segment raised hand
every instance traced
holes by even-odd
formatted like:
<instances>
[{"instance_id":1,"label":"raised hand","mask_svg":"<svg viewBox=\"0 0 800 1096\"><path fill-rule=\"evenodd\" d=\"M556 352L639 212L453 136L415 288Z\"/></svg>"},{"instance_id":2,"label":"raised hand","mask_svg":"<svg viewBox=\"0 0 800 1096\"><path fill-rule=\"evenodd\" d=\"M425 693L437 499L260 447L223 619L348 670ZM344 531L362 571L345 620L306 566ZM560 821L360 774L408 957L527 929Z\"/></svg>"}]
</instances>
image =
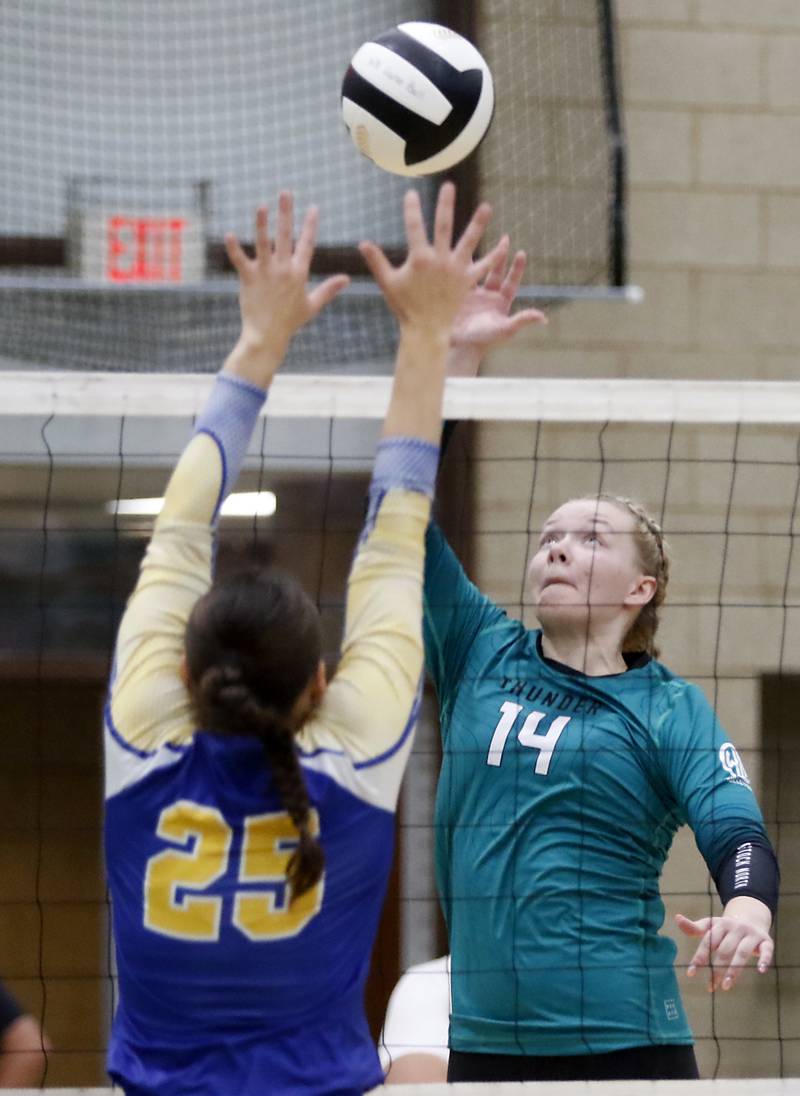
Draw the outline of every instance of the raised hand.
<instances>
[{"instance_id":1,"label":"raised hand","mask_svg":"<svg viewBox=\"0 0 800 1096\"><path fill-rule=\"evenodd\" d=\"M477 284L466 298L454 321L451 336L447 371L449 376L475 376L486 353L494 347L508 340L520 330L528 325L548 323L546 315L535 308L521 310L511 315L510 311L520 285L526 264L525 251L517 251L508 269L509 237L504 235L494 250L495 258L482 284Z\"/></svg>"},{"instance_id":2,"label":"raised hand","mask_svg":"<svg viewBox=\"0 0 800 1096\"><path fill-rule=\"evenodd\" d=\"M384 436L412 437L435 444L439 443L446 362L452 325L468 294L491 269L497 258L497 248L481 259L475 260L473 255L491 216L491 208L484 202L477 208L458 241L453 245L455 187L447 181L439 190L431 240L426 233L419 196L413 189L405 194L403 209L408 252L404 262L395 268L376 244L368 241L360 245L361 254L400 325L400 336L389 408L384 423Z\"/></svg>"},{"instance_id":3,"label":"raised hand","mask_svg":"<svg viewBox=\"0 0 800 1096\"><path fill-rule=\"evenodd\" d=\"M313 206L307 210L296 244L293 239L293 195L284 190L279 196L277 230L274 240L269 237L267 206L260 207L255 214L255 257L248 256L233 233L226 234L225 241L227 254L239 277L239 298L242 326L239 342L226 363L226 369L262 385L268 384L283 358L293 335L316 316L350 282L346 274L334 275L312 289L307 284L314 251L318 222L318 209Z\"/></svg>"},{"instance_id":4,"label":"raised hand","mask_svg":"<svg viewBox=\"0 0 800 1096\"><path fill-rule=\"evenodd\" d=\"M710 971L709 992L719 989L728 990L734 986L742 971L754 955L758 955L757 968L760 973L765 973L773 960L774 944L768 930L748 919L726 915L691 920L678 913L675 920L682 932L689 936L702 938L687 968L687 976L694 977L698 969L708 967Z\"/></svg>"},{"instance_id":5,"label":"raised hand","mask_svg":"<svg viewBox=\"0 0 800 1096\"><path fill-rule=\"evenodd\" d=\"M478 207L458 241L452 243L455 197L455 187L447 181L440 189L435 214L432 240L428 240L418 193L412 189L406 193L403 206L408 253L402 265L394 267L375 243L367 241L360 244L359 250L402 328L412 327L431 332L449 331L468 294L489 271L497 258L497 248L481 259L475 261L473 254L491 217L491 207L485 202Z\"/></svg>"}]
</instances>

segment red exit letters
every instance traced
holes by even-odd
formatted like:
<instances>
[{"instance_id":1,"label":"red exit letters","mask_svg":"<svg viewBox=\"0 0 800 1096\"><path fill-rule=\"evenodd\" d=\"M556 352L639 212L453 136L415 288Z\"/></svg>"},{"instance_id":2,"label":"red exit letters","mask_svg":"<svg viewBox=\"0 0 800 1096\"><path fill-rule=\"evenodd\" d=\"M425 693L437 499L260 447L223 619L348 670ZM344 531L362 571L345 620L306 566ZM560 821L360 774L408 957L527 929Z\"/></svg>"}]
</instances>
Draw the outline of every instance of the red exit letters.
<instances>
[{"instance_id":1,"label":"red exit letters","mask_svg":"<svg viewBox=\"0 0 800 1096\"><path fill-rule=\"evenodd\" d=\"M183 250L185 219L180 217L130 216L115 215L107 218L106 279L115 282L181 282L183 278Z\"/></svg>"}]
</instances>

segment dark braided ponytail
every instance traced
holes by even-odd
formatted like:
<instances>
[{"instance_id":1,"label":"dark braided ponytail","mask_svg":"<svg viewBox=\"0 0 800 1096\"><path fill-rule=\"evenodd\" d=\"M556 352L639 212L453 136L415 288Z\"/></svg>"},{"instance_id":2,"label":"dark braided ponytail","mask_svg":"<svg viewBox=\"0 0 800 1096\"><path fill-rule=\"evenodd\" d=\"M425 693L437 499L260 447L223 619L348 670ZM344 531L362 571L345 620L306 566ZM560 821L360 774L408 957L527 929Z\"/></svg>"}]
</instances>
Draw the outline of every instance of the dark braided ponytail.
<instances>
[{"instance_id":1,"label":"dark braided ponytail","mask_svg":"<svg viewBox=\"0 0 800 1096\"><path fill-rule=\"evenodd\" d=\"M310 889L319 881L324 869L324 854L320 844L310 827L310 806L306 784L293 743L291 734L282 735L275 734L264 737L263 742L284 807L296 826L300 836L299 844L288 863L287 875L292 886L292 897L298 897Z\"/></svg>"},{"instance_id":2,"label":"dark braided ponytail","mask_svg":"<svg viewBox=\"0 0 800 1096\"><path fill-rule=\"evenodd\" d=\"M299 843L289 862L287 872L293 901L315 885L324 871L324 852L312 829L311 807L302 768L294 745L295 730L290 715L297 699L313 678L321 656L321 632L318 612L295 578L273 571L249 570L215 584L195 606L186 629L186 653L191 692L199 725L220 732L255 736L260 740L283 806L299 832Z\"/></svg>"}]
</instances>

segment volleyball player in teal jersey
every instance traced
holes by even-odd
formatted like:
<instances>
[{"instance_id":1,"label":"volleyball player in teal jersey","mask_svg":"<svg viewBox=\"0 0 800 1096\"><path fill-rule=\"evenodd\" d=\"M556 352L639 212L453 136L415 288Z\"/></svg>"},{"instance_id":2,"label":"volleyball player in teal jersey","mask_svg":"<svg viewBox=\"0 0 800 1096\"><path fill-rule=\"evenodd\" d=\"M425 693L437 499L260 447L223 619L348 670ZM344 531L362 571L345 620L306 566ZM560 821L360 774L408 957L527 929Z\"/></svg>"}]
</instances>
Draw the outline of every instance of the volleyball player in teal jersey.
<instances>
[{"instance_id":1,"label":"volleyball player in teal jersey","mask_svg":"<svg viewBox=\"0 0 800 1096\"><path fill-rule=\"evenodd\" d=\"M664 916L658 880L675 833L684 823L690 825L724 903L723 915L694 921L679 916L680 929L701 939L687 973L711 965L711 988L729 989L755 952L760 972L769 967L774 949L769 930L777 898L778 868L743 764L700 689L677 677L656 659L655 635L670 569L662 531L642 508L626 499L603 497L569 500L547 519L527 573L528 590L542 627L534 631L509 618L471 583L435 524L428 532L424 596L426 661L440 704L443 762L436 803L437 879L450 940L452 971L449 1080L494 1081L697 1077L697 1067L674 968L675 944L660 934ZM505 279L499 264L465 307L454 328L453 372L473 373L486 346L513 330L508 312L525 263L519 254Z\"/></svg>"},{"instance_id":2,"label":"volleyball player in teal jersey","mask_svg":"<svg viewBox=\"0 0 800 1096\"><path fill-rule=\"evenodd\" d=\"M395 269L373 243L360 247L401 327L394 386L373 473L367 518L349 577L341 664L326 685L317 610L295 581L263 570L212 582L213 542L220 506L237 477L266 392L294 333L317 314L347 282L341 275L308 287L317 213L309 211L295 245L291 195L281 195L275 240L268 239L266 209L256 215L256 258L249 259L232 236L227 251L239 275L242 330L170 480L139 578L121 621L105 719L106 779L106 849L120 990L109 1050L109 1072L129 1096L295 1096L299 1093L355 1095L380 1083L383 1075L364 1013L364 985L391 862L395 805L416 722L422 666L421 616L423 547L437 462L445 363L452 320L468 291L493 262L471 258L488 220L489 206L480 206L457 243L452 243L454 192L449 184L441 189L429 243L417 193L407 193L404 209L409 257Z\"/></svg>"}]
</instances>

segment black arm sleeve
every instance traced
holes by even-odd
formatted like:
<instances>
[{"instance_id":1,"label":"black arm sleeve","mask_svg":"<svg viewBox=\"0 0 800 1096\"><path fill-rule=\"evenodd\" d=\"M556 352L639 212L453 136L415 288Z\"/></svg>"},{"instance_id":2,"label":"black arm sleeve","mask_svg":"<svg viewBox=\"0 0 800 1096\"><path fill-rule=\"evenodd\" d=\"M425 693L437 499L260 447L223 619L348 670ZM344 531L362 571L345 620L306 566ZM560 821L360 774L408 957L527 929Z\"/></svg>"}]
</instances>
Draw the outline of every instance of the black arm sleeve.
<instances>
[{"instance_id":1,"label":"black arm sleeve","mask_svg":"<svg viewBox=\"0 0 800 1096\"><path fill-rule=\"evenodd\" d=\"M740 844L724 859L714 878L721 901L725 904L734 897L745 896L756 898L769 908L774 919L777 907L780 877L779 867L773 848L767 840L760 837Z\"/></svg>"}]
</instances>

